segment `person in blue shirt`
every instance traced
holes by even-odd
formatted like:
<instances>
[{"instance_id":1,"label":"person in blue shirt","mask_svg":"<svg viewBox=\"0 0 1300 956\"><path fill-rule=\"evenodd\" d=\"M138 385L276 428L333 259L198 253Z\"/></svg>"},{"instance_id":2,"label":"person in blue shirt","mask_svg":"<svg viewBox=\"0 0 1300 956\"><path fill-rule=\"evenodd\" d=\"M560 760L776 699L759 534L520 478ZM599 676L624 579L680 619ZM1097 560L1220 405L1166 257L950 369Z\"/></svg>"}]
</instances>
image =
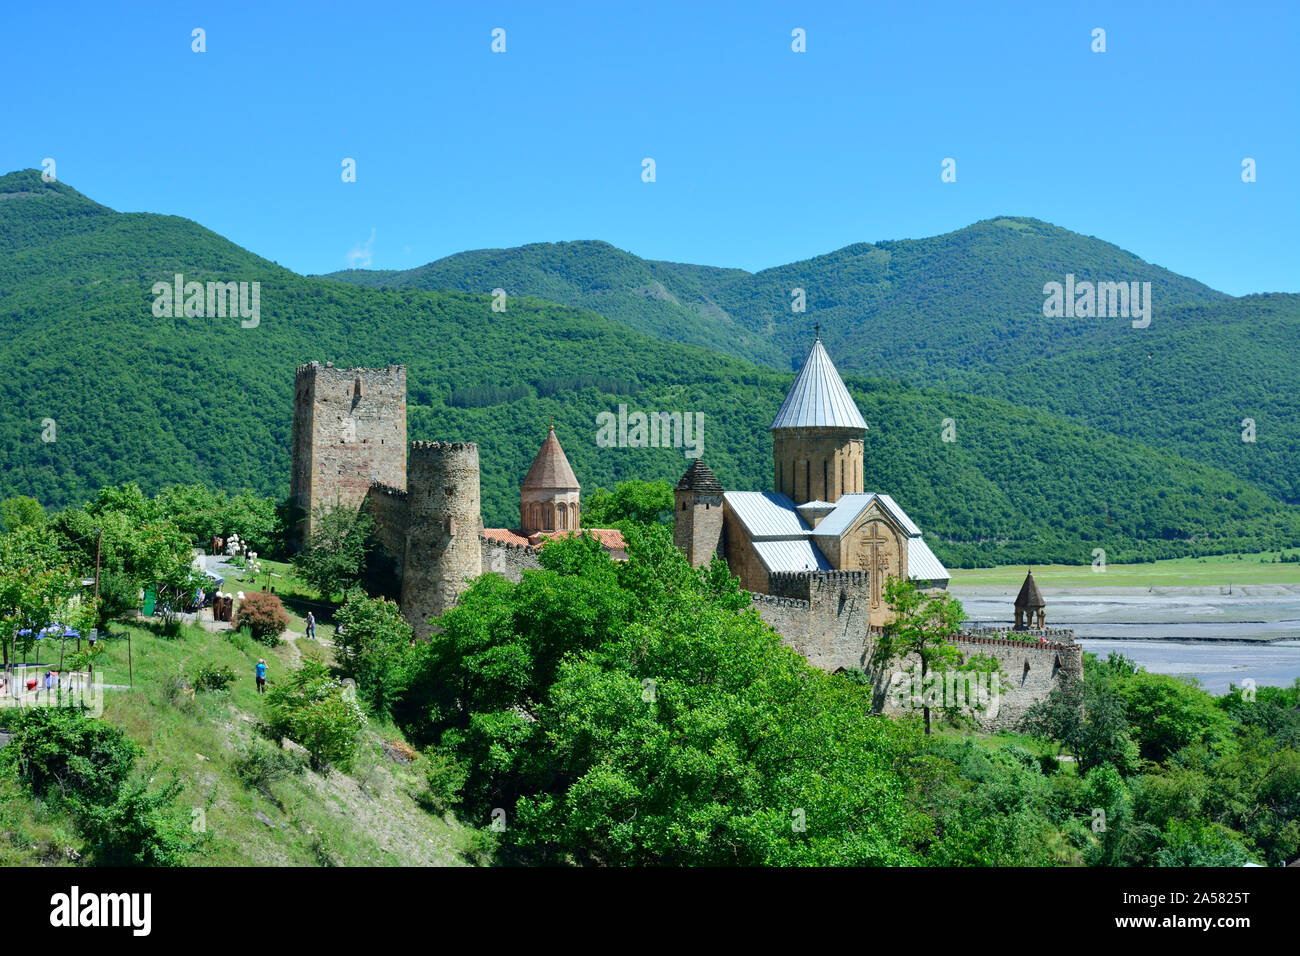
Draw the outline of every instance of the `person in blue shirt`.
<instances>
[{"instance_id":1,"label":"person in blue shirt","mask_svg":"<svg viewBox=\"0 0 1300 956\"><path fill-rule=\"evenodd\" d=\"M265 693L266 677L267 666L264 659L260 658L255 668L257 689L259 693Z\"/></svg>"}]
</instances>

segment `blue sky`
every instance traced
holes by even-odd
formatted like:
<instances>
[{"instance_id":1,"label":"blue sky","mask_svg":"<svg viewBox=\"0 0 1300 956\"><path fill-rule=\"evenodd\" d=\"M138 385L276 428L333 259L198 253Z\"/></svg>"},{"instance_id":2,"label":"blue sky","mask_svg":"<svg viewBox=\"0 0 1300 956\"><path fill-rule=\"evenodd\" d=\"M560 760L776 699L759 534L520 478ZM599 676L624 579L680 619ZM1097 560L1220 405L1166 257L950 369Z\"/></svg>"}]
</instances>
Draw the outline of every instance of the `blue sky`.
<instances>
[{"instance_id":1,"label":"blue sky","mask_svg":"<svg viewBox=\"0 0 1300 956\"><path fill-rule=\"evenodd\" d=\"M855 242L929 236L999 215L1033 216L1096 237L1230 293L1300 290L1300 9L1295 2L1023 4L928 3L431 3L6 3L0 11L0 72L7 94L0 140L0 170L9 171L56 159L58 178L114 209L183 215L270 259L307 274L348 267L408 268L460 250L570 239L603 239L642 256L756 270L809 257ZM357 183L340 181L343 158L357 159ZM1256 159L1258 182L1240 181L1244 157ZM506 29L506 53L491 53L491 30ZM190 51L194 27L206 29L207 53ZM791 52L792 29L806 30L807 53ZM956 159L957 182L941 183L941 162ZM1092 29L1106 29L1106 53L1091 52ZM657 182L641 182L644 157L655 158Z\"/></svg>"}]
</instances>

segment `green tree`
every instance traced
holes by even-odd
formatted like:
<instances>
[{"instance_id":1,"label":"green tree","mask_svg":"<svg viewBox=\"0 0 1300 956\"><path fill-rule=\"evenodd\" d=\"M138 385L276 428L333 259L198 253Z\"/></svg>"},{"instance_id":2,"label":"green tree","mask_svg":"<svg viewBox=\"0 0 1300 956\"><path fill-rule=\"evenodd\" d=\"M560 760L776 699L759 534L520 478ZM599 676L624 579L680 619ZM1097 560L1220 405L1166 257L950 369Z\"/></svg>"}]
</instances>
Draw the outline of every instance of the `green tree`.
<instances>
[{"instance_id":1,"label":"green tree","mask_svg":"<svg viewBox=\"0 0 1300 956\"><path fill-rule=\"evenodd\" d=\"M1123 702L1104 673L1097 672L1084 679L1067 679L1051 691L1047 697L1031 705L1021 720L1020 729L1042 738L1059 741L1074 756L1081 772L1109 764L1125 775L1136 772L1139 756L1137 746L1131 738L1128 717Z\"/></svg>"},{"instance_id":2,"label":"green tree","mask_svg":"<svg viewBox=\"0 0 1300 956\"><path fill-rule=\"evenodd\" d=\"M412 638L412 628L402 615L398 603L382 598L369 598L357 588L348 592L344 603L335 614L335 622L341 630L335 631L336 658L343 671L355 679L359 694L376 713L385 716L404 690L405 666Z\"/></svg>"},{"instance_id":3,"label":"green tree","mask_svg":"<svg viewBox=\"0 0 1300 956\"><path fill-rule=\"evenodd\" d=\"M294 559L294 566L303 580L318 590L327 602L336 594L342 594L359 582L364 569L369 534L373 528L373 520L366 513L341 507L328 509L319 505L313 513L312 531L306 546Z\"/></svg>"},{"instance_id":4,"label":"green tree","mask_svg":"<svg viewBox=\"0 0 1300 956\"><path fill-rule=\"evenodd\" d=\"M952 642L959 630L964 614L961 604L947 592L928 594L921 591L910 581L891 578L885 584L885 596L891 617L877 643L874 653L876 666L886 666L895 660L902 662L910 655L916 655L920 662L920 686L923 693L931 671L958 667L961 655ZM929 696L925 694L922 708L926 735L931 733L931 710L928 704Z\"/></svg>"},{"instance_id":5,"label":"green tree","mask_svg":"<svg viewBox=\"0 0 1300 956\"><path fill-rule=\"evenodd\" d=\"M42 630L56 623L67 624L70 601L78 583L58 550L55 536L45 528L29 526L0 535L0 641L4 663L7 669L14 653L24 659Z\"/></svg>"},{"instance_id":6,"label":"green tree","mask_svg":"<svg viewBox=\"0 0 1300 956\"><path fill-rule=\"evenodd\" d=\"M1133 739L1137 742L1144 758L1157 761L1165 760L1181 749L1197 742L1212 747L1220 745L1230 737L1231 724L1208 693L1168 675L1159 675L1141 671L1116 682L1116 691L1123 700L1130 724Z\"/></svg>"},{"instance_id":7,"label":"green tree","mask_svg":"<svg viewBox=\"0 0 1300 956\"><path fill-rule=\"evenodd\" d=\"M27 527L38 527L46 522L46 514L39 502L33 497L21 495L0 501L0 523L5 531L12 531Z\"/></svg>"},{"instance_id":8,"label":"green tree","mask_svg":"<svg viewBox=\"0 0 1300 956\"><path fill-rule=\"evenodd\" d=\"M588 527L615 527L628 520L641 525L671 522L674 502L672 486L666 481L631 480L617 483L612 492L598 487L588 494L583 506L582 522Z\"/></svg>"},{"instance_id":9,"label":"green tree","mask_svg":"<svg viewBox=\"0 0 1300 956\"><path fill-rule=\"evenodd\" d=\"M332 676L323 664L306 659L302 666L267 694L268 725L274 736L290 738L304 747L311 756L313 767L321 771L333 765L347 771L355 755L365 720L351 689Z\"/></svg>"}]
</instances>

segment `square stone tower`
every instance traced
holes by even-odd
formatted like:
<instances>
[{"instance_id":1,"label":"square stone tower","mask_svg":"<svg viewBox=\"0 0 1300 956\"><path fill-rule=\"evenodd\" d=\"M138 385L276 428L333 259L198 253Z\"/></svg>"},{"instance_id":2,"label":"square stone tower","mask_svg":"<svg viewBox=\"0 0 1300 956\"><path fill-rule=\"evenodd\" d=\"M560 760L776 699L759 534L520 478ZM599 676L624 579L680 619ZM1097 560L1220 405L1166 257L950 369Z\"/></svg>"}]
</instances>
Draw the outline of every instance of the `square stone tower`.
<instances>
[{"instance_id":1,"label":"square stone tower","mask_svg":"<svg viewBox=\"0 0 1300 956\"><path fill-rule=\"evenodd\" d=\"M318 506L360 508L374 481L401 491L406 490L406 366L388 366L382 369L336 368L330 363L313 362L297 368L293 428L293 456L290 500L298 518L292 538L295 548L302 548L311 532L312 511Z\"/></svg>"}]
</instances>

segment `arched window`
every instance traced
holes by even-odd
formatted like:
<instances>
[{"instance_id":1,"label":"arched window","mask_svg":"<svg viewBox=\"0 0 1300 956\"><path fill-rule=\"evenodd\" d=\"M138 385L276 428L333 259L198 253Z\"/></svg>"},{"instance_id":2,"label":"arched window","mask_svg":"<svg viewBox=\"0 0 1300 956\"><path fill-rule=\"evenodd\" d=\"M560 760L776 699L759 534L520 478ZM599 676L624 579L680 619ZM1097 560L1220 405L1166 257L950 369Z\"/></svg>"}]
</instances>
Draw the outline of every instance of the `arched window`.
<instances>
[{"instance_id":1,"label":"arched window","mask_svg":"<svg viewBox=\"0 0 1300 956\"><path fill-rule=\"evenodd\" d=\"M567 517L567 509L565 504L561 502L557 505L558 519L558 530L568 530Z\"/></svg>"},{"instance_id":2,"label":"arched window","mask_svg":"<svg viewBox=\"0 0 1300 956\"><path fill-rule=\"evenodd\" d=\"M579 513L579 504L576 502L570 506L571 521L572 529L575 530L580 530Z\"/></svg>"},{"instance_id":3,"label":"arched window","mask_svg":"<svg viewBox=\"0 0 1300 956\"><path fill-rule=\"evenodd\" d=\"M554 510L552 504L548 503L543 506L544 530L554 530Z\"/></svg>"},{"instance_id":4,"label":"arched window","mask_svg":"<svg viewBox=\"0 0 1300 956\"><path fill-rule=\"evenodd\" d=\"M541 504L534 502L531 507L531 530L541 530Z\"/></svg>"}]
</instances>

